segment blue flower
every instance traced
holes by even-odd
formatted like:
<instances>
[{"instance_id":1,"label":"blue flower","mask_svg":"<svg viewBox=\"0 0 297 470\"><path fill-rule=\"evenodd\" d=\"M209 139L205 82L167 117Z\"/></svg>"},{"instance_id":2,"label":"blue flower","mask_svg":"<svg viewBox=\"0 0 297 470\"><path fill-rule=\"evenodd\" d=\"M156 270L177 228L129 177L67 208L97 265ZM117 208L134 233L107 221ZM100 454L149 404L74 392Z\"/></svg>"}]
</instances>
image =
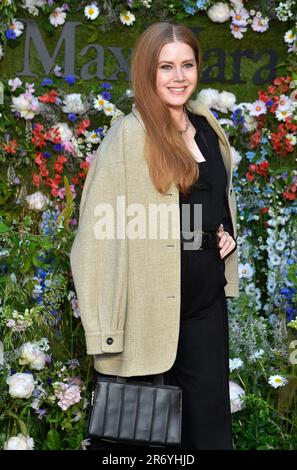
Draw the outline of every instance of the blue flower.
<instances>
[{"instance_id":1,"label":"blue flower","mask_svg":"<svg viewBox=\"0 0 297 470\"><path fill-rule=\"evenodd\" d=\"M11 39L15 40L16 38L16 33L12 30L14 29L8 29L5 33L5 35L7 39Z\"/></svg>"},{"instance_id":2,"label":"blue flower","mask_svg":"<svg viewBox=\"0 0 297 470\"><path fill-rule=\"evenodd\" d=\"M185 12L191 15L193 15L197 12L196 11L193 7L187 6L183 9L185 9Z\"/></svg>"},{"instance_id":3,"label":"blue flower","mask_svg":"<svg viewBox=\"0 0 297 470\"><path fill-rule=\"evenodd\" d=\"M47 77L43 79L41 85L42 86L48 86L53 85L53 80L49 78L47 78Z\"/></svg>"},{"instance_id":4,"label":"blue flower","mask_svg":"<svg viewBox=\"0 0 297 470\"><path fill-rule=\"evenodd\" d=\"M69 74L65 77L65 81L70 85L73 85L76 81L75 77Z\"/></svg>"},{"instance_id":5,"label":"blue flower","mask_svg":"<svg viewBox=\"0 0 297 470\"><path fill-rule=\"evenodd\" d=\"M111 98L111 94L109 92L105 91L103 91L102 94L102 96L104 99L109 101Z\"/></svg>"},{"instance_id":6,"label":"blue flower","mask_svg":"<svg viewBox=\"0 0 297 470\"><path fill-rule=\"evenodd\" d=\"M62 144L58 143L58 144L53 145L54 150L58 152L62 152L64 150L64 146Z\"/></svg>"},{"instance_id":7,"label":"blue flower","mask_svg":"<svg viewBox=\"0 0 297 470\"><path fill-rule=\"evenodd\" d=\"M53 155L49 152L44 152L43 155L45 158L49 158Z\"/></svg>"},{"instance_id":8,"label":"blue flower","mask_svg":"<svg viewBox=\"0 0 297 470\"><path fill-rule=\"evenodd\" d=\"M205 4L206 4L205 0L197 0L197 3L196 4L198 9L203 9L205 8Z\"/></svg>"},{"instance_id":9,"label":"blue flower","mask_svg":"<svg viewBox=\"0 0 297 470\"><path fill-rule=\"evenodd\" d=\"M255 155L255 152L251 151L249 151L245 153L246 157L248 160L248 161L252 161Z\"/></svg>"},{"instance_id":10,"label":"blue flower","mask_svg":"<svg viewBox=\"0 0 297 470\"><path fill-rule=\"evenodd\" d=\"M111 89L112 87L112 85L110 83L106 82L107 83L104 83L100 86L104 89Z\"/></svg>"},{"instance_id":11,"label":"blue flower","mask_svg":"<svg viewBox=\"0 0 297 470\"><path fill-rule=\"evenodd\" d=\"M73 122L77 120L78 119L77 115L73 113L69 113L67 117L69 121Z\"/></svg>"}]
</instances>

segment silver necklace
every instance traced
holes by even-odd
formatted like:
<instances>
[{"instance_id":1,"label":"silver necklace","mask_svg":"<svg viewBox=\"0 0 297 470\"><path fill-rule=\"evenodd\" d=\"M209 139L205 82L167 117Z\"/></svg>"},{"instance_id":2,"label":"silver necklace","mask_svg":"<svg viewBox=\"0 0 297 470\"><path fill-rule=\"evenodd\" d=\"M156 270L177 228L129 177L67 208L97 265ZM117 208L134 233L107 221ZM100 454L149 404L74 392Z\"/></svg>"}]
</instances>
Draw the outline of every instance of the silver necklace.
<instances>
[{"instance_id":1,"label":"silver necklace","mask_svg":"<svg viewBox=\"0 0 297 470\"><path fill-rule=\"evenodd\" d=\"M183 111L185 116L186 122L186 126L185 130L180 130L180 132L181 134L186 133L189 128L190 124L190 123L187 112L186 111L185 107L184 106Z\"/></svg>"}]
</instances>

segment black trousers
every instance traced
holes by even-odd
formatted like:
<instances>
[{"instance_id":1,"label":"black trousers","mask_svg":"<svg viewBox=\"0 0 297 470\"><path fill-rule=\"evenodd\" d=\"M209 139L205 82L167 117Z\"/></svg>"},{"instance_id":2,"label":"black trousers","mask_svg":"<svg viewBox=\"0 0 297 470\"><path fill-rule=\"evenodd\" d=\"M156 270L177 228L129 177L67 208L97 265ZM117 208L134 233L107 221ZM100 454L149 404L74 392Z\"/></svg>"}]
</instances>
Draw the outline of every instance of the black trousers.
<instances>
[{"instance_id":1,"label":"black trousers","mask_svg":"<svg viewBox=\"0 0 297 470\"><path fill-rule=\"evenodd\" d=\"M227 304L224 289L221 289L213 302L207 307L199 311L193 316L181 319L177 356L171 369L163 373L165 383L181 387L183 392L182 405L182 433L180 449L213 450L232 450L232 431L229 388L229 338ZM133 447L124 445L107 443L97 439L92 439L88 450L105 449L133 449ZM154 375L141 376L141 380L153 381ZM132 377L127 380L140 379L140 377ZM136 445L134 449L140 449Z\"/></svg>"}]
</instances>

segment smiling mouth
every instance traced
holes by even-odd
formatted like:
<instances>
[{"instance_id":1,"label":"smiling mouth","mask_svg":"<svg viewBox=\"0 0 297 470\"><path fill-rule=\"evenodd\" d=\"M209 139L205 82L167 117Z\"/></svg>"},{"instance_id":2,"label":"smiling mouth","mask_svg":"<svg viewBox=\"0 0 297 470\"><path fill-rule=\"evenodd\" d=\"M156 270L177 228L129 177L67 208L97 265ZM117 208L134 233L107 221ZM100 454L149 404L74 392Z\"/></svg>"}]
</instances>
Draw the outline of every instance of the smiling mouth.
<instances>
[{"instance_id":1,"label":"smiling mouth","mask_svg":"<svg viewBox=\"0 0 297 470\"><path fill-rule=\"evenodd\" d=\"M187 88L187 86L183 87L168 87L169 91L175 94L182 94Z\"/></svg>"}]
</instances>

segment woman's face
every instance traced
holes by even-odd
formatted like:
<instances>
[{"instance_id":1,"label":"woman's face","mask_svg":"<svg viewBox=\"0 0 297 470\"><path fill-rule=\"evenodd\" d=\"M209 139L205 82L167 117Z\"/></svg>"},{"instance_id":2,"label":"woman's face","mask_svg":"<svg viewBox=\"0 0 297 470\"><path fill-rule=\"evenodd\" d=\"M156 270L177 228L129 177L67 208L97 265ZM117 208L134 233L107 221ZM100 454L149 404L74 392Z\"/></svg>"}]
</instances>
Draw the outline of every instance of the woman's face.
<instances>
[{"instance_id":1,"label":"woman's face","mask_svg":"<svg viewBox=\"0 0 297 470\"><path fill-rule=\"evenodd\" d=\"M197 64L195 58L193 49L187 44L180 42L172 42L163 46L159 55L156 78L156 91L161 100L170 107L176 109L182 107L188 100L196 88L197 84Z\"/></svg>"}]
</instances>

